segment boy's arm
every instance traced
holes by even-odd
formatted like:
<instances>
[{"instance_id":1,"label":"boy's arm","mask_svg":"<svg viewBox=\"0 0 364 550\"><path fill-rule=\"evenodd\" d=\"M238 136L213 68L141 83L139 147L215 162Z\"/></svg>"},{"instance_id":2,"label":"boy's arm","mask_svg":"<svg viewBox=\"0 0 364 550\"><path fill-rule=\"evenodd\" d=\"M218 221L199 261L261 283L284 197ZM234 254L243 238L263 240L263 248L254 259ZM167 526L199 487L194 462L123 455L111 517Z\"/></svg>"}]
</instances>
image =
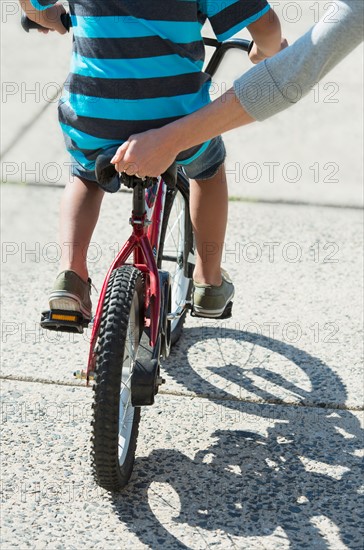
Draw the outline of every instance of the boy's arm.
<instances>
[{"instance_id":1,"label":"boy's arm","mask_svg":"<svg viewBox=\"0 0 364 550\"><path fill-rule=\"evenodd\" d=\"M363 23L364 7L363 0L336 0L338 10L334 19L328 21L325 16L313 27L288 48L252 68L234 82L234 90L243 107L254 119L262 121L290 107L310 92L313 86L318 82L338 63L354 49L363 39ZM252 84L260 93L253 99L248 92Z\"/></svg>"},{"instance_id":2,"label":"boy's arm","mask_svg":"<svg viewBox=\"0 0 364 550\"><path fill-rule=\"evenodd\" d=\"M65 13L65 10L62 4L58 4L52 5L49 7L45 6L40 12L41 6L39 3L39 9L35 8L30 0L19 0L19 3L22 9L26 14L28 18L37 23L43 27L50 30L54 30L61 34L65 34L67 31L63 25L60 18L63 13ZM51 1L50 1L49 4L56 3ZM34 4L38 6L38 2Z\"/></svg>"},{"instance_id":3,"label":"boy's arm","mask_svg":"<svg viewBox=\"0 0 364 550\"><path fill-rule=\"evenodd\" d=\"M278 53L282 48L283 44L287 45L286 41L282 39L280 22L275 12L271 8L269 11L256 21L252 23L247 27L254 41L253 47L249 53L250 60L255 64Z\"/></svg>"}]
</instances>

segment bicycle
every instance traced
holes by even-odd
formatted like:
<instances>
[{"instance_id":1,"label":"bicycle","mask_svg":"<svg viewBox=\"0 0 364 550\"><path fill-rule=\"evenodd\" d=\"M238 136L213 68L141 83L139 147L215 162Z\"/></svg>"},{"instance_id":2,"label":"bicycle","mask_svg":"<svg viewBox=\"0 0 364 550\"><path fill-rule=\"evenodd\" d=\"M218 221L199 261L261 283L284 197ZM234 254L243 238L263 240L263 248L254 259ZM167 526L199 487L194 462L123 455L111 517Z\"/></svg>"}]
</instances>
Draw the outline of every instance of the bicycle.
<instances>
[{"instance_id":1,"label":"bicycle","mask_svg":"<svg viewBox=\"0 0 364 550\"><path fill-rule=\"evenodd\" d=\"M78 378L85 379L87 385L93 380L94 395L91 444L92 466L96 483L110 491L120 490L129 482L133 467L137 441L141 407L152 405L160 387L164 382L160 372L160 358L168 358L171 347L179 339L188 309L195 316L190 298L192 290L192 275L194 264L194 244L192 227L189 214L189 182L185 175L174 165L158 178L140 178L117 173L110 161L115 152L115 148L101 153L96 160L96 174L99 182L109 186L116 177L133 192L133 208L130 220L133 232L113 261L104 280L93 322L87 369L76 374ZM88 322L79 313L50 310L42 313L41 327L48 329L82 333ZM235 47L249 53L252 41L240 39L231 39L221 43L215 39L204 38L205 45L215 47L214 52L205 70L211 77L216 72L227 50ZM27 32L40 26L23 15L21 24ZM69 14L63 14L62 21L67 31L72 26ZM231 317L232 302L230 302L220 318ZM173 249L168 248L169 240Z\"/></svg>"}]
</instances>

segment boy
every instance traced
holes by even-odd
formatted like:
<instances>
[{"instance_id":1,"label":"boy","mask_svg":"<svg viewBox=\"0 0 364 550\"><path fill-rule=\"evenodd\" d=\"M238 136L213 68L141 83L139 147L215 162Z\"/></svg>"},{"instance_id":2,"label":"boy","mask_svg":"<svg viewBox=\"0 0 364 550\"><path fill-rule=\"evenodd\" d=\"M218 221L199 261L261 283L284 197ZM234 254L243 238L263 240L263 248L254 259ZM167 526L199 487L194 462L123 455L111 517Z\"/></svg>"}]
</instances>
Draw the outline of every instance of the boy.
<instances>
[{"instance_id":1,"label":"boy","mask_svg":"<svg viewBox=\"0 0 364 550\"><path fill-rule=\"evenodd\" d=\"M104 149L122 144L132 134L163 126L195 111L209 103L209 77L202 71L204 48L201 33L203 23L208 18L218 39L225 40L246 26L255 42L248 56L254 64L281 50L281 32L278 18L265 0L108 0L69 0L74 39L71 70L59 108L59 117L67 147L73 159L73 182L67 184L62 201L60 239L62 250L61 269L49 298L50 309L79 310L87 320L91 318L90 281L86 263L86 253L97 221L104 192L96 182L94 170L96 156ZM196 260L193 299L195 311L202 316L218 318L234 296L234 287L226 273L221 270L221 259L226 228L228 195L224 168L225 148L220 136L181 153L176 159L190 179L191 217L196 243ZM19 0L28 16L46 28L65 33L59 18L65 9L54 0ZM203 257L204 245L213 242L216 253ZM129 176L137 173L137 167L131 165L122 167Z\"/></svg>"}]
</instances>

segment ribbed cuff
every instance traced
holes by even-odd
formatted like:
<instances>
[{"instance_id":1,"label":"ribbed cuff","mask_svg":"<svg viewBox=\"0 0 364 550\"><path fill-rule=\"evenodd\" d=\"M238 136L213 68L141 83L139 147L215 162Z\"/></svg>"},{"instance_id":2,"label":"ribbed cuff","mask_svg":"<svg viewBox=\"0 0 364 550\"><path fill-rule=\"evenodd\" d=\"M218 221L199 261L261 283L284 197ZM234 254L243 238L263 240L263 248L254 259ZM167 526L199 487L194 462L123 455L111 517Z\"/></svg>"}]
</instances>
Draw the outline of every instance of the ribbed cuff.
<instances>
[{"instance_id":1,"label":"ribbed cuff","mask_svg":"<svg viewBox=\"0 0 364 550\"><path fill-rule=\"evenodd\" d=\"M249 70L249 71L234 81L234 91L242 106L247 113L257 121L262 121L274 115L290 106L291 102L282 94L269 72L265 60Z\"/></svg>"}]
</instances>

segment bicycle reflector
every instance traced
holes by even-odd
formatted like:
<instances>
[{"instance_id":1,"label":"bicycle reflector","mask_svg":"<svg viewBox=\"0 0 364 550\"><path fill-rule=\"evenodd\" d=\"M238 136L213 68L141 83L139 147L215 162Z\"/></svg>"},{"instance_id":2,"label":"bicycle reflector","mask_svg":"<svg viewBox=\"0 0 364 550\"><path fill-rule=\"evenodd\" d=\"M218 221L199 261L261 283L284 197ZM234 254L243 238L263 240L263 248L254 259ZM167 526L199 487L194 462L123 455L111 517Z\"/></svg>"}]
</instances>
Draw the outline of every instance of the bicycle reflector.
<instances>
[{"instance_id":1,"label":"bicycle reflector","mask_svg":"<svg viewBox=\"0 0 364 550\"><path fill-rule=\"evenodd\" d=\"M63 315L59 314L51 313L51 318L52 320L71 321L77 321L77 316L75 315Z\"/></svg>"},{"instance_id":2,"label":"bicycle reflector","mask_svg":"<svg viewBox=\"0 0 364 550\"><path fill-rule=\"evenodd\" d=\"M83 333L83 330L90 324L90 319L85 319L81 312L57 310L42 311L41 322L40 321L41 327L50 330L58 330L66 332L70 332Z\"/></svg>"}]
</instances>

